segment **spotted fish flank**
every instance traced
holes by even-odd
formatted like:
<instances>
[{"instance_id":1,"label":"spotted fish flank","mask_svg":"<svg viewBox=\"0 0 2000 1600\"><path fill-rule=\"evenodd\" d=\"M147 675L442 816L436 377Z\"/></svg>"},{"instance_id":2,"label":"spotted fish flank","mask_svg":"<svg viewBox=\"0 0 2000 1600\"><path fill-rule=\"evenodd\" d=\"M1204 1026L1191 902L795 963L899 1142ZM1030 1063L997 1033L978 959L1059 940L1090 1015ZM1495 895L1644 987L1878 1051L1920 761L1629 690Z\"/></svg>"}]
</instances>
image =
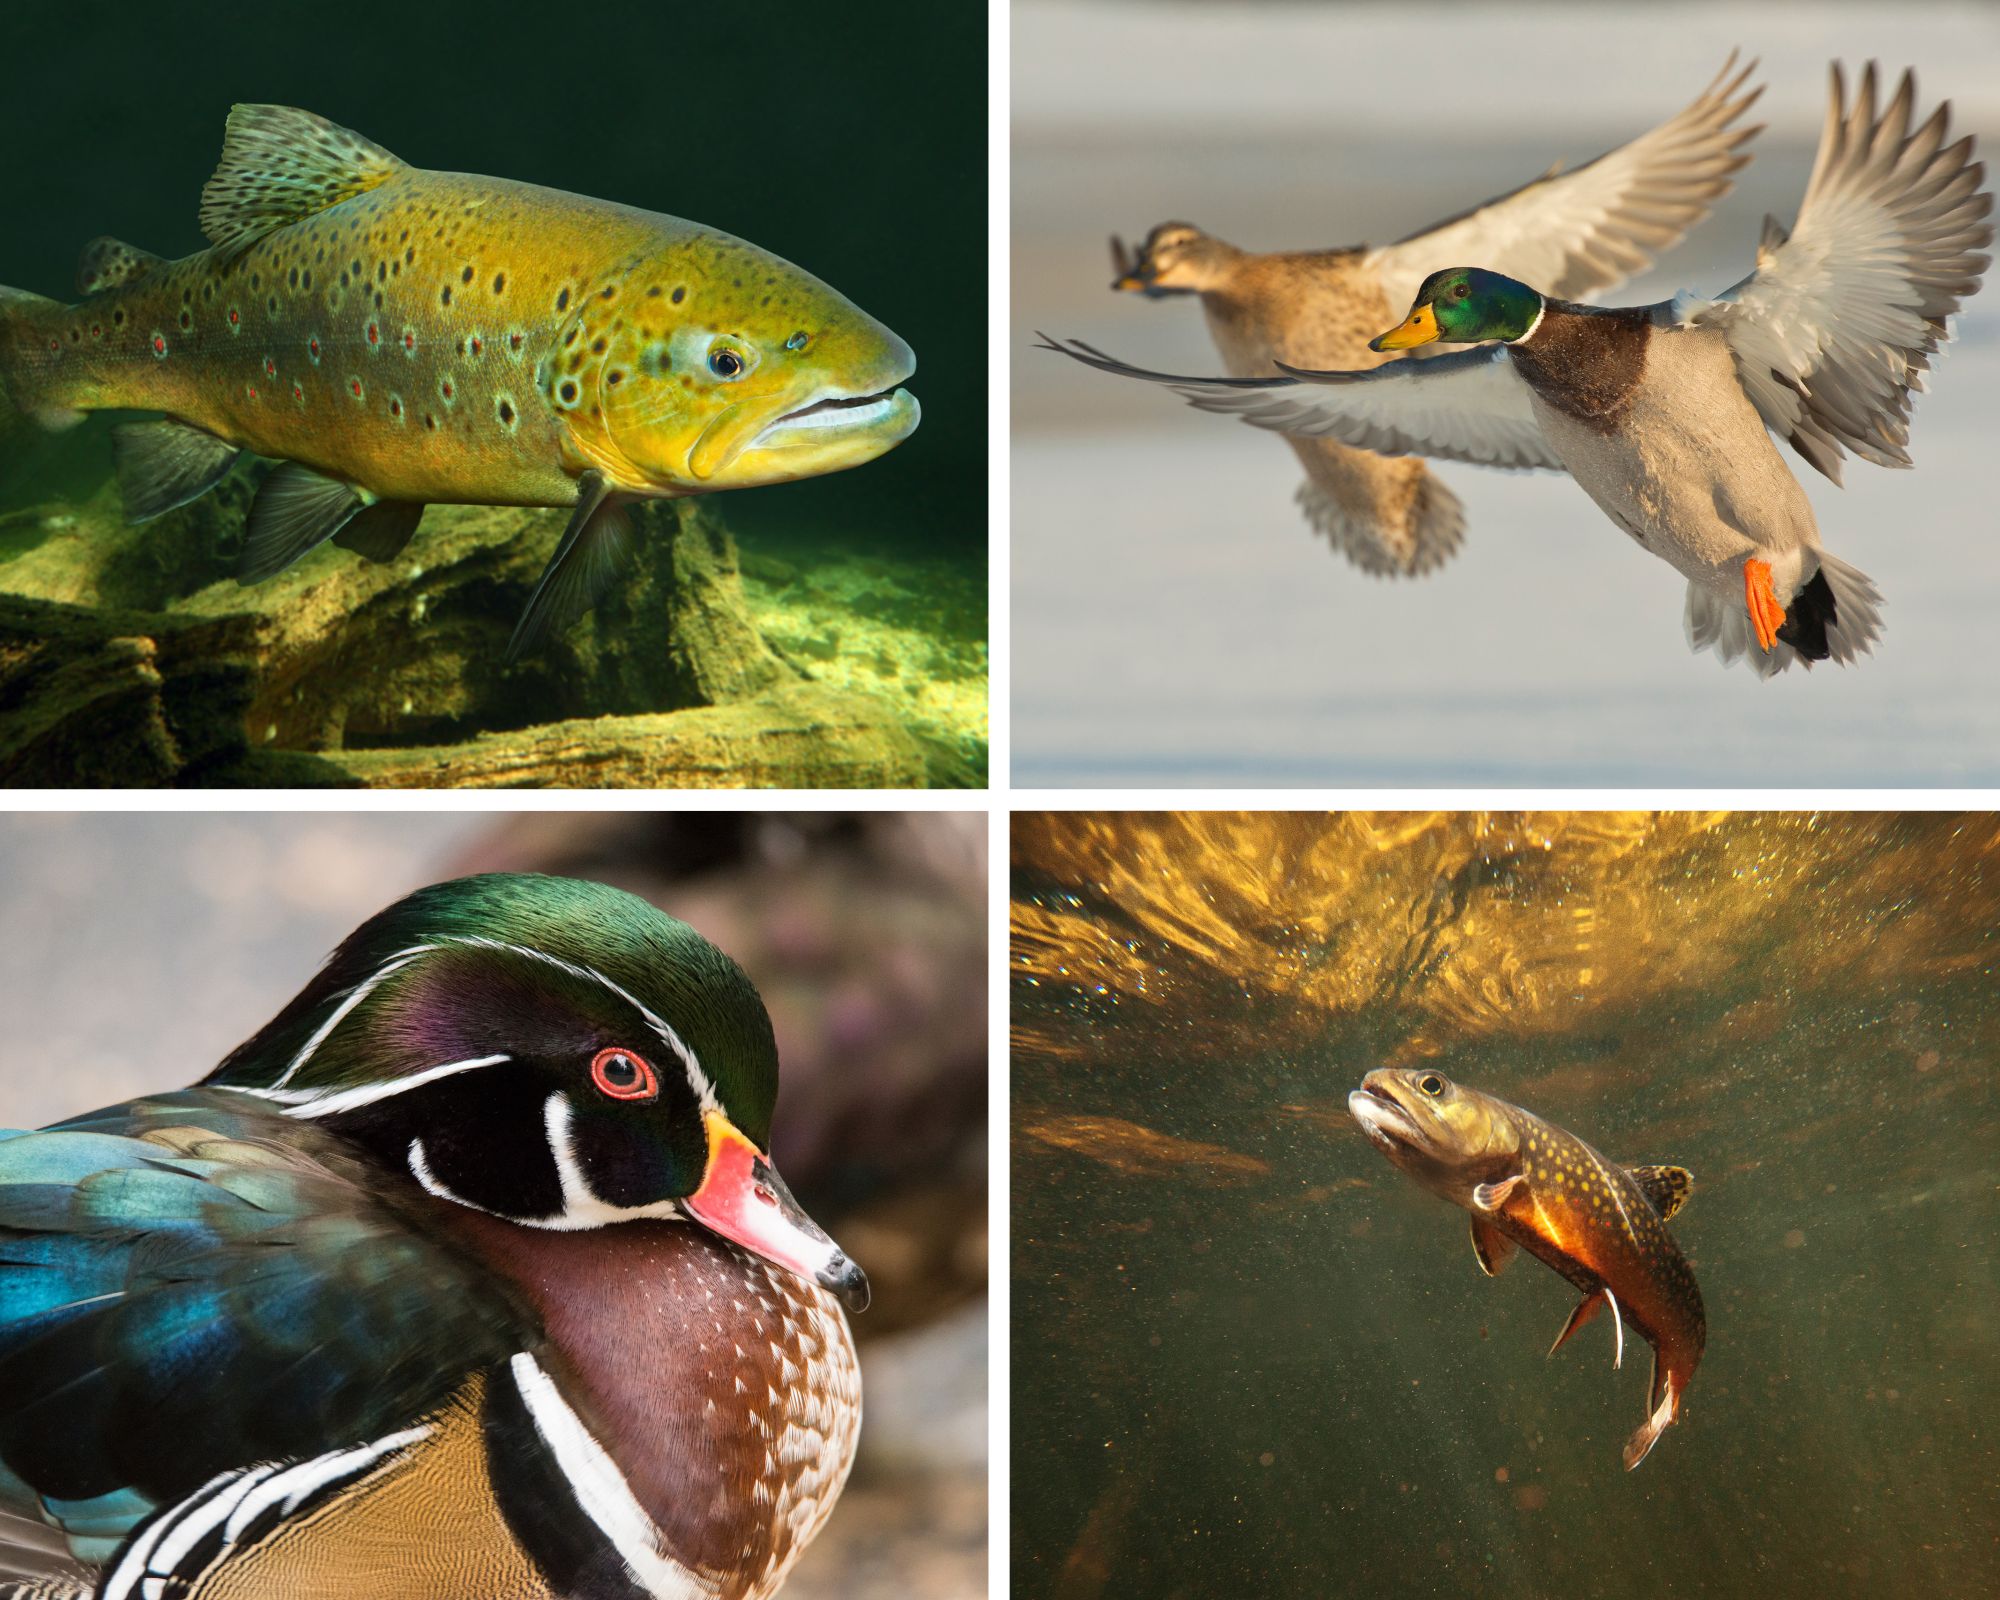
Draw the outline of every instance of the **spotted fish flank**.
<instances>
[{"instance_id":1,"label":"spotted fish flank","mask_svg":"<svg viewBox=\"0 0 2000 1600\"><path fill-rule=\"evenodd\" d=\"M859 465L891 449L916 427L920 408L902 385L915 369L908 345L824 283L756 246L690 221L505 180L412 168L361 136L290 107L238 106L230 113L221 163L202 194L201 223L213 248L171 263L107 238L85 248L76 306L0 289L0 400L55 428L101 408L163 413L117 431L117 468L130 519L143 522L207 493L244 450L288 464L265 480L252 511L239 578L258 582L330 539L374 560L393 559L433 502L574 507L569 526L517 630L509 654L527 651L592 607L616 578L631 538L629 503L802 479Z\"/></svg>"},{"instance_id":2,"label":"spotted fish flank","mask_svg":"<svg viewBox=\"0 0 2000 1600\"><path fill-rule=\"evenodd\" d=\"M1656 1351L1646 1421L1626 1442L1625 1468L1635 1468L1673 1421L1706 1345L1705 1309L1691 1270L1665 1225L1692 1193L1692 1174L1677 1166L1618 1166L1574 1135L1517 1106L1451 1082L1432 1070L1379 1069L1348 1097L1350 1111L1383 1155L1425 1187L1469 1211L1474 1255L1487 1276L1496 1276L1522 1248L1583 1291L1549 1354L1607 1307L1611 1308L1619 1366L1627 1321Z\"/></svg>"}]
</instances>

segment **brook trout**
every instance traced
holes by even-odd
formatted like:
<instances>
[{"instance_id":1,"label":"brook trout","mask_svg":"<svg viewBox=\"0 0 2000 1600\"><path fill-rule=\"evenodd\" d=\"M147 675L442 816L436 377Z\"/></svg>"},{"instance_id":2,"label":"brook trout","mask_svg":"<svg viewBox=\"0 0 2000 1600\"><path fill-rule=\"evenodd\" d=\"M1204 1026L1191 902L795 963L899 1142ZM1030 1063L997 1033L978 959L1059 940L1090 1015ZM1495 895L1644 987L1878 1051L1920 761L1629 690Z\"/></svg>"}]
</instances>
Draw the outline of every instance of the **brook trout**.
<instances>
[{"instance_id":1,"label":"brook trout","mask_svg":"<svg viewBox=\"0 0 2000 1600\"><path fill-rule=\"evenodd\" d=\"M1454 1083L1431 1070L1378 1069L1349 1098L1348 1107L1371 1141L1397 1166L1433 1192L1469 1211L1475 1256L1488 1277L1497 1275L1521 1246L1584 1292L1548 1353L1552 1353L1608 1304L1615 1320L1617 1366L1622 1365L1623 1325L1627 1319L1655 1351L1646 1420L1623 1447L1626 1470L1638 1466L1677 1413L1705 1345L1705 1309L1690 1267L1664 1225L1692 1193L1692 1174L1679 1166L1617 1166L1580 1139L1520 1107Z\"/></svg>"},{"instance_id":2,"label":"brook trout","mask_svg":"<svg viewBox=\"0 0 2000 1600\"><path fill-rule=\"evenodd\" d=\"M115 431L116 467L129 519L143 522L207 493L245 450L278 460L250 509L239 579L247 584L277 573L328 538L375 561L391 560L408 543L428 502L575 507L566 531L514 634L510 660L587 612L615 578L632 538L629 502L783 482L854 467L886 452L917 427L919 405L904 388L915 361L904 341L815 277L755 246L694 222L509 181L413 168L359 135L296 108L239 104L229 115L220 164L203 191L200 221L214 248L172 263L107 238L85 248L76 305L0 289L0 399L54 428L106 407L165 413Z\"/></svg>"}]
</instances>

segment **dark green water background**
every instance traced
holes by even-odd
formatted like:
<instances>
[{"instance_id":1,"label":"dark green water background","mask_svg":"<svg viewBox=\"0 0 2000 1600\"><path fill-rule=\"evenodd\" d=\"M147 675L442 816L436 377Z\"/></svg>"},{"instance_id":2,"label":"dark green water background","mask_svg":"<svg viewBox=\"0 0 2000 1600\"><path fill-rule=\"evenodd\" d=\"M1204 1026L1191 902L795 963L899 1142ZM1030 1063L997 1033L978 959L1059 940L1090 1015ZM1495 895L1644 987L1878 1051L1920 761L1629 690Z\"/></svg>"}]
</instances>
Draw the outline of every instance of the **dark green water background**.
<instances>
[{"instance_id":1,"label":"dark green water background","mask_svg":"<svg viewBox=\"0 0 2000 1600\"><path fill-rule=\"evenodd\" d=\"M1027 817L1015 819L1012 1552L1021 1596L1967 1596L2000 1593L2000 1293L1997 1289L2000 833L1994 817ZM1491 1282L1476 1270L1463 1213L1413 1188L1354 1129L1343 1099L1371 1066L1421 1061L1542 1113L1624 1161L1678 1161L1694 1169L1695 1195L1673 1225L1706 1294L1710 1342L1678 1423L1634 1474L1620 1470L1619 1445L1643 1418L1648 1350L1630 1337L1620 1373L1604 1318L1545 1361L1575 1294L1526 1257Z\"/></svg>"},{"instance_id":2,"label":"dark green water background","mask_svg":"<svg viewBox=\"0 0 2000 1600\"><path fill-rule=\"evenodd\" d=\"M296 104L352 128L416 165L534 182L698 220L736 234L806 267L901 334L917 352L922 426L898 451L849 474L721 497L730 525L759 543L946 554L985 565L986 249L986 21L984 7L914 3L559 4L546 0L155 3L10 6L0 26L10 85L0 100L1 283L70 299L83 243L107 233L171 258L205 247L196 221L200 189L217 161L227 109L237 100ZM15 502L108 476L109 444L101 427L43 446L30 470L15 462L0 496Z\"/></svg>"}]
</instances>

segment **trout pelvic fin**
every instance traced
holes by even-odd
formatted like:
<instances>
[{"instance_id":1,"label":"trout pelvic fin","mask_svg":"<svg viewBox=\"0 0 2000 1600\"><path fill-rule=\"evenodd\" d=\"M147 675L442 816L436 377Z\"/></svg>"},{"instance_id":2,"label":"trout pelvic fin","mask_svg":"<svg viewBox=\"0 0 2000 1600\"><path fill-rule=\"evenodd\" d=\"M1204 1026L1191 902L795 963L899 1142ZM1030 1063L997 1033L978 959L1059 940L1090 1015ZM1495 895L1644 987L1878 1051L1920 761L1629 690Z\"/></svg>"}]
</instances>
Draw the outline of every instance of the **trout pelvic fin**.
<instances>
[{"instance_id":1,"label":"trout pelvic fin","mask_svg":"<svg viewBox=\"0 0 2000 1600\"><path fill-rule=\"evenodd\" d=\"M199 220L205 236L224 252L243 249L265 234L371 190L395 176L405 165L395 156L365 138L308 112L285 106L238 104L229 113L219 165L203 189Z\"/></svg>"},{"instance_id":2,"label":"trout pelvic fin","mask_svg":"<svg viewBox=\"0 0 2000 1600\"><path fill-rule=\"evenodd\" d=\"M393 561L414 536L425 509L423 503L383 500L358 511L332 536L335 544L378 564Z\"/></svg>"},{"instance_id":3,"label":"trout pelvic fin","mask_svg":"<svg viewBox=\"0 0 2000 1600\"><path fill-rule=\"evenodd\" d=\"M1497 1277L1516 1253L1518 1247L1503 1233L1476 1213L1470 1215L1471 1237L1477 1260L1483 1273L1489 1277Z\"/></svg>"},{"instance_id":4,"label":"trout pelvic fin","mask_svg":"<svg viewBox=\"0 0 2000 1600\"><path fill-rule=\"evenodd\" d=\"M169 418L117 426L112 433L114 464L127 522L136 526L194 501L212 489L235 463L240 450L204 430Z\"/></svg>"},{"instance_id":5,"label":"trout pelvic fin","mask_svg":"<svg viewBox=\"0 0 2000 1600\"><path fill-rule=\"evenodd\" d=\"M85 296L142 279L163 259L111 237L103 236L91 241L85 246L79 261L77 282L78 292Z\"/></svg>"},{"instance_id":6,"label":"trout pelvic fin","mask_svg":"<svg viewBox=\"0 0 2000 1600\"><path fill-rule=\"evenodd\" d=\"M535 650L595 606L623 569L633 543L633 525L627 504L613 497L612 487L603 473L591 468L579 480L579 497L574 513L511 638L505 658L509 664Z\"/></svg>"},{"instance_id":7,"label":"trout pelvic fin","mask_svg":"<svg viewBox=\"0 0 2000 1600\"><path fill-rule=\"evenodd\" d=\"M1585 1296L1571 1312L1562 1329L1547 1353L1551 1357L1576 1331L1590 1322L1605 1305L1609 1305L1613 1315L1616 1332L1614 1370L1622 1368L1623 1333L1622 1320L1615 1297L1608 1288L1601 1288Z\"/></svg>"},{"instance_id":8,"label":"trout pelvic fin","mask_svg":"<svg viewBox=\"0 0 2000 1600\"><path fill-rule=\"evenodd\" d=\"M1625 1168L1663 1220L1671 1219L1685 1204L1692 1192L1693 1180L1691 1172L1684 1167L1668 1165L1645 1165Z\"/></svg>"},{"instance_id":9,"label":"trout pelvic fin","mask_svg":"<svg viewBox=\"0 0 2000 1600\"><path fill-rule=\"evenodd\" d=\"M274 467L260 486L248 518L237 577L240 584L249 585L276 575L338 532L368 501L353 487L289 460Z\"/></svg>"}]
</instances>

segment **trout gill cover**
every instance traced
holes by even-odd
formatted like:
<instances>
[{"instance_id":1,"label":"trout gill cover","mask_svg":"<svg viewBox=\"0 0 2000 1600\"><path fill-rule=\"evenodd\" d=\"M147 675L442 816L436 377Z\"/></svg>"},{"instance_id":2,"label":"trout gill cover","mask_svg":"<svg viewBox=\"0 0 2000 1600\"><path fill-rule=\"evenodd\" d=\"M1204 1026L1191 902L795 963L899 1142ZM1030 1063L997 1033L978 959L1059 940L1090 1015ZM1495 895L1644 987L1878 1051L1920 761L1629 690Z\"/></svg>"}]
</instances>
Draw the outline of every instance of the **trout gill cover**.
<instances>
[{"instance_id":1,"label":"trout gill cover","mask_svg":"<svg viewBox=\"0 0 2000 1600\"><path fill-rule=\"evenodd\" d=\"M107 238L85 248L75 306L0 288L0 400L53 428L107 407L164 413L114 431L116 466L128 518L143 522L207 493L244 451L278 460L252 503L238 578L247 584L275 574L329 538L372 561L392 560L410 540L429 502L574 507L565 533L514 633L509 658L531 649L590 609L616 578L633 537L630 502L791 481L857 466L893 448L918 425L909 346L826 284L759 247L690 221L505 180L413 168L362 137L296 108L240 104L229 113L221 162L202 193L201 225L213 248L171 263Z\"/></svg>"},{"instance_id":2,"label":"trout gill cover","mask_svg":"<svg viewBox=\"0 0 2000 1600\"><path fill-rule=\"evenodd\" d=\"M1562 1275L1584 1293L1551 1348L1550 1354L1608 1304L1612 1310L1619 1366L1628 1319L1655 1351L1646 1422L1627 1441L1622 1458L1628 1471L1637 1466L1672 1421L1706 1345L1705 1309L1691 1269L1665 1225L1691 1194L1692 1177L1683 1167L1619 1166L1573 1135L1520 1107L1450 1081L1434 1070L1378 1069L1348 1099L1349 1109L1368 1137L1391 1162L1429 1190L1469 1211L1474 1254L1488 1277L1500 1273L1520 1246Z\"/></svg>"}]
</instances>

